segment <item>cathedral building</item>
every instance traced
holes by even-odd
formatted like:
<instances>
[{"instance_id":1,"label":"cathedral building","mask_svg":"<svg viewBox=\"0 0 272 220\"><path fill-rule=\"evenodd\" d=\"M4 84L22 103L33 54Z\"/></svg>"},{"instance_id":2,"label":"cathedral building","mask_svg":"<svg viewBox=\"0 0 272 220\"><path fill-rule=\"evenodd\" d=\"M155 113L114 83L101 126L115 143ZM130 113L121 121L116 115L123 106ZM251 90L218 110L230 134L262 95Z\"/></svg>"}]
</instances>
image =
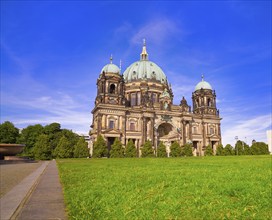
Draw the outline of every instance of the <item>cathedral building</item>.
<instances>
[{"instance_id":1,"label":"cathedral building","mask_svg":"<svg viewBox=\"0 0 272 220\"><path fill-rule=\"evenodd\" d=\"M194 156L200 156L204 155L205 149L209 144L213 149L215 154L216 148L221 142L220 118L219 111L216 106L216 94L211 85L205 81L203 75L201 81L197 83L192 94L192 99L193 107L189 106L184 96L182 97L179 105L173 104L173 94L172 89L163 70L155 63L149 60L145 42L144 43L139 61L132 63L122 74L118 66L112 63L112 57L109 64L103 67L97 81L97 95L95 101L95 106L92 111L93 117L90 134L92 141L95 141L98 135L102 135L106 141L109 151L116 137L119 138L124 146L131 139L140 153L141 147L147 140L150 140L155 150L159 144L159 142L163 142L167 148L168 156L171 150L170 146L172 142L177 141L181 146L187 143L191 143Z\"/></svg>"}]
</instances>

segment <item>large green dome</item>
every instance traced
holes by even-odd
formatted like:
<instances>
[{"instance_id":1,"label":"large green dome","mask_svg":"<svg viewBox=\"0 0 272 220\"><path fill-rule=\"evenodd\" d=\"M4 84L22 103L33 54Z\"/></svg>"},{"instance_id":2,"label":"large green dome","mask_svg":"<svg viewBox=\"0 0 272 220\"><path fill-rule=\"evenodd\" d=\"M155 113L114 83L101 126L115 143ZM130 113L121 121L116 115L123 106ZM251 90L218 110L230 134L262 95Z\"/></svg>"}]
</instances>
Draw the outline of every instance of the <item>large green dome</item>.
<instances>
[{"instance_id":1,"label":"large green dome","mask_svg":"<svg viewBox=\"0 0 272 220\"><path fill-rule=\"evenodd\" d=\"M129 82L133 80L146 79L154 79L164 84L166 83L166 77L164 73L160 67L156 64L153 62L146 60L141 60L131 64L125 71L124 74L124 80L127 82Z\"/></svg>"},{"instance_id":2,"label":"large green dome","mask_svg":"<svg viewBox=\"0 0 272 220\"><path fill-rule=\"evenodd\" d=\"M167 82L166 76L162 70L157 64L153 62L148 60L148 55L146 51L146 46L144 41L143 51L142 49L141 57L140 61L137 61L131 64L125 71L123 75L124 77L125 82L130 82L134 80L155 80L159 81L164 84L168 83Z\"/></svg>"}]
</instances>

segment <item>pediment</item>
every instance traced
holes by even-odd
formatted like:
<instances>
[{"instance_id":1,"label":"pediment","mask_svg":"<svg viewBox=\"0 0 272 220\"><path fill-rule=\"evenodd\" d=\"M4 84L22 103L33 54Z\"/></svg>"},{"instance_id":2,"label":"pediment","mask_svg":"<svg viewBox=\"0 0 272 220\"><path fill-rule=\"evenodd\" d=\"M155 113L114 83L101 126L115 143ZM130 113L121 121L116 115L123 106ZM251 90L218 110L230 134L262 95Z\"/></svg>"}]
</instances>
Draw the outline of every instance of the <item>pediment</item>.
<instances>
[{"instance_id":1,"label":"pediment","mask_svg":"<svg viewBox=\"0 0 272 220\"><path fill-rule=\"evenodd\" d=\"M121 134L121 132L119 130L115 129L107 129L105 130L101 133L114 134Z\"/></svg>"}]
</instances>

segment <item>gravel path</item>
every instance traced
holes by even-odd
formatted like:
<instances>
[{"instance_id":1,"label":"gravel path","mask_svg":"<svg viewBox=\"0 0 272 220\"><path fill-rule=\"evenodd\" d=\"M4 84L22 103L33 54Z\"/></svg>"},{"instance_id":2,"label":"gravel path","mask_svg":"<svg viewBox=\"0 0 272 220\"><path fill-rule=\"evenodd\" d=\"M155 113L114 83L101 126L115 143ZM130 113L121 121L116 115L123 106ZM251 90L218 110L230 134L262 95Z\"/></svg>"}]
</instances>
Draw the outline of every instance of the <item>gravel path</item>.
<instances>
[{"instance_id":1,"label":"gravel path","mask_svg":"<svg viewBox=\"0 0 272 220\"><path fill-rule=\"evenodd\" d=\"M27 163L7 164L0 164L0 198L4 195L20 182L26 177L39 167L42 163L40 162L34 162L32 163Z\"/></svg>"}]
</instances>

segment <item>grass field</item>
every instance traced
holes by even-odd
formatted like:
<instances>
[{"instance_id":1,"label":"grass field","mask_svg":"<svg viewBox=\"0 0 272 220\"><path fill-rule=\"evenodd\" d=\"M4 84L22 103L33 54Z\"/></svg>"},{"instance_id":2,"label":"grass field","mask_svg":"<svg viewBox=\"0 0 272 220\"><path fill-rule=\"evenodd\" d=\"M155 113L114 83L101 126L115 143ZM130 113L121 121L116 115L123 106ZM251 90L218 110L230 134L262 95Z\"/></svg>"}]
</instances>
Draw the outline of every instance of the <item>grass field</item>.
<instances>
[{"instance_id":1,"label":"grass field","mask_svg":"<svg viewBox=\"0 0 272 220\"><path fill-rule=\"evenodd\" d=\"M241 156L239 157L202 157L180 158L161 158L103 159L69 159L57 161L60 172L61 181L64 187L65 199L70 219L156 219L272 219L272 191L271 182L272 156Z\"/></svg>"}]
</instances>

